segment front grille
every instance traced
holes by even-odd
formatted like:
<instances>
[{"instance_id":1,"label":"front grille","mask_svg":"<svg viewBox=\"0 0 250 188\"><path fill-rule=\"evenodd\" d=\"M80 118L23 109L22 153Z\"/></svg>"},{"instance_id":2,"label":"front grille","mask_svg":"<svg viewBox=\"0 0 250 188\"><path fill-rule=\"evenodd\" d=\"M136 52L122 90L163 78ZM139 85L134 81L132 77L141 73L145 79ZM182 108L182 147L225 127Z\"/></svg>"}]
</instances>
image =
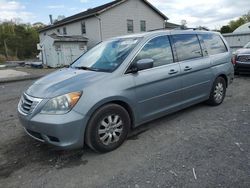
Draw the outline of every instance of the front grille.
<instances>
[{"instance_id":1,"label":"front grille","mask_svg":"<svg viewBox=\"0 0 250 188\"><path fill-rule=\"evenodd\" d=\"M244 62L250 62L250 55L240 55L237 57L237 61Z\"/></svg>"},{"instance_id":2,"label":"front grille","mask_svg":"<svg viewBox=\"0 0 250 188\"><path fill-rule=\"evenodd\" d=\"M19 111L25 115L31 114L37 106L42 100L42 99L35 98L27 95L28 94L23 94L20 100L18 107Z\"/></svg>"}]
</instances>

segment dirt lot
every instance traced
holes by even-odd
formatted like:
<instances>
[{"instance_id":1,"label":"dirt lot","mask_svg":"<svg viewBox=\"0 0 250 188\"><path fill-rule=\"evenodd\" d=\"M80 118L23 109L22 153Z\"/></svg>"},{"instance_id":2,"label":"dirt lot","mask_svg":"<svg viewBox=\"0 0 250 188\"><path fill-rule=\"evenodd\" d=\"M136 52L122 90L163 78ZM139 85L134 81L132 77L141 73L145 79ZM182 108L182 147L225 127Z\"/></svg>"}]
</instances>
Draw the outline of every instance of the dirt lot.
<instances>
[{"instance_id":1,"label":"dirt lot","mask_svg":"<svg viewBox=\"0 0 250 188\"><path fill-rule=\"evenodd\" d=\"M198 187L250 187L250 77L237 77L227 92L227 97L222 105L218 107L210 107L204 104L200 104L174 114L149 123L135 130L122 147L113 152L105 154L96 154L88 149L64 152L56 151L51 147L40 143L26 136L17 118L16 107L21 93L32 81L17 82L0 85L0 187L99 187Z\"/></svg>"}]
</instances>

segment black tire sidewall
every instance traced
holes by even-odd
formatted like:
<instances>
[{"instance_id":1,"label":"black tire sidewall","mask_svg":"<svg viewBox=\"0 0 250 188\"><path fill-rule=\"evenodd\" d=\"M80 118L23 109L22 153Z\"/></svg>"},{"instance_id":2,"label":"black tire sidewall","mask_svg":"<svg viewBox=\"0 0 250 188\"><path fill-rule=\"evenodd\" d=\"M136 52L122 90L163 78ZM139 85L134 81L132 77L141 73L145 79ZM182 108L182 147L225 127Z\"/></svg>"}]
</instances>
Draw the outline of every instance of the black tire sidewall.
<instances>
[{"instance_id":1,"label":"black tire sidewall","mask_svg":"<svg viewBox=\"0 0 250 188\"><path fill-rule=\"evenodd\" d=\"M128 113L124 108L119 105L115 104L109 104L102 107L95 112L91 118L88 124L85 136L86 136L87 143L89 147L98 152L105 153L105 152L109 152L116 149L117 148L126 140L131 125L130 118ZM118 114L122 120L123 122L123 130L120 137L119 141L109 145L108 146L103 144L100 139L98 133L99 124L103 119L105 117L112 114Z\"/></svg>"}]
</instances>

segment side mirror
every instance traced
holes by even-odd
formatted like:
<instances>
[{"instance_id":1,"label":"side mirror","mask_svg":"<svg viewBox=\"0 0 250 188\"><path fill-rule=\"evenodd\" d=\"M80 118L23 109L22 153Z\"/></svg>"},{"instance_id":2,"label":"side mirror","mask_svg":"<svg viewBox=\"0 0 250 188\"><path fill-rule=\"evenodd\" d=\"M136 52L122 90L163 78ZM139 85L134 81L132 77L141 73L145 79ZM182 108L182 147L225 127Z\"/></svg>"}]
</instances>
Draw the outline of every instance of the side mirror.
<instances>
[{"instance_id":1,"label":"side mirror","mask_svg":"<svg viewBox=\"0 0 250 188\"><path fill-rule=\"evenodd\" d=\"M154 60L152 59L142 59L136 62L136 66L138 69L138 71L148 69L153 68L153 66Z\"/></svg>"},{"instance_id":2,"label":"side mirror","mask_svg":"<svg viewBox=\"0 0 250 188\"><path fill-rule=\"evenodd\" d=\"M127 73L137 73L138 71L148 69L153 68L153 66L154 60L152 59L143 59L139 60L135 63L132 65Z\"/></svg>"}]
</instances>

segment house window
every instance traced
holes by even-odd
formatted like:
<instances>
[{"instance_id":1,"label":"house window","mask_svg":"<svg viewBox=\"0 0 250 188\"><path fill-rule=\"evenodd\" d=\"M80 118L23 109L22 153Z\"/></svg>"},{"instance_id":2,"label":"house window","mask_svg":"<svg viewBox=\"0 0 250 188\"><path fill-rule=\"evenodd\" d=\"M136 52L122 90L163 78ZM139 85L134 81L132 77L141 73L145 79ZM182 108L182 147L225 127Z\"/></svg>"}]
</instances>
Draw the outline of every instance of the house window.
<instances>
[{"instance_id":1,"label":"house window","mask_svg":"<svg viewBox=\"0 0 250 188\"><path fill-rule=\"evenodd\" d=\"M61 34L60 33L60 29L57 29L57 33Z\"/></svg>"},{"instance_id":2,"label":"house window","mask_svg":"<svg viewBox=\"0 0 250 188\"><path fill-rule=\"evenodd\" d=\"M63 34L66 35L67 35L67 32L66 27L63 27Z\"/></svg>"},{"instance_id":3,"label":"house window","mask_svg":"<svg viewBox=\"0 0 250 188\"><path fill-rule=\"evenodd\" d=\"M146 21L142 20L140 22L141 32L145 32L146 30Z\"/></svg>"},{"instance_id":4,"label":"house window","mask_svg":"<svg viewBox=\"0 0 250 188\"><path fill-rule=\"evenodd\" d=\"M43 36L46 36L46 32L42 33L45 35Z\"/></svg>"},{"instance_id":5,"label":"house window","mask_svg":"<svg viewBox=\"0 0 250 188\"><path fill-rule=\"evenodd\" d=\"M86 25L84 20L83 22L82 20L81 25L82 34L86 34Z\"/></svg>"},{"instance_id":6,"label":"house window","mask_svg":"<svg viewBox=\"0 0 250 188\"><path fill-rule=\"evenodd\" d=\"M134 29L133 20L127 20L127 29L128 33L133 33L134 31Z\"/></svg>"}]
</instances>

